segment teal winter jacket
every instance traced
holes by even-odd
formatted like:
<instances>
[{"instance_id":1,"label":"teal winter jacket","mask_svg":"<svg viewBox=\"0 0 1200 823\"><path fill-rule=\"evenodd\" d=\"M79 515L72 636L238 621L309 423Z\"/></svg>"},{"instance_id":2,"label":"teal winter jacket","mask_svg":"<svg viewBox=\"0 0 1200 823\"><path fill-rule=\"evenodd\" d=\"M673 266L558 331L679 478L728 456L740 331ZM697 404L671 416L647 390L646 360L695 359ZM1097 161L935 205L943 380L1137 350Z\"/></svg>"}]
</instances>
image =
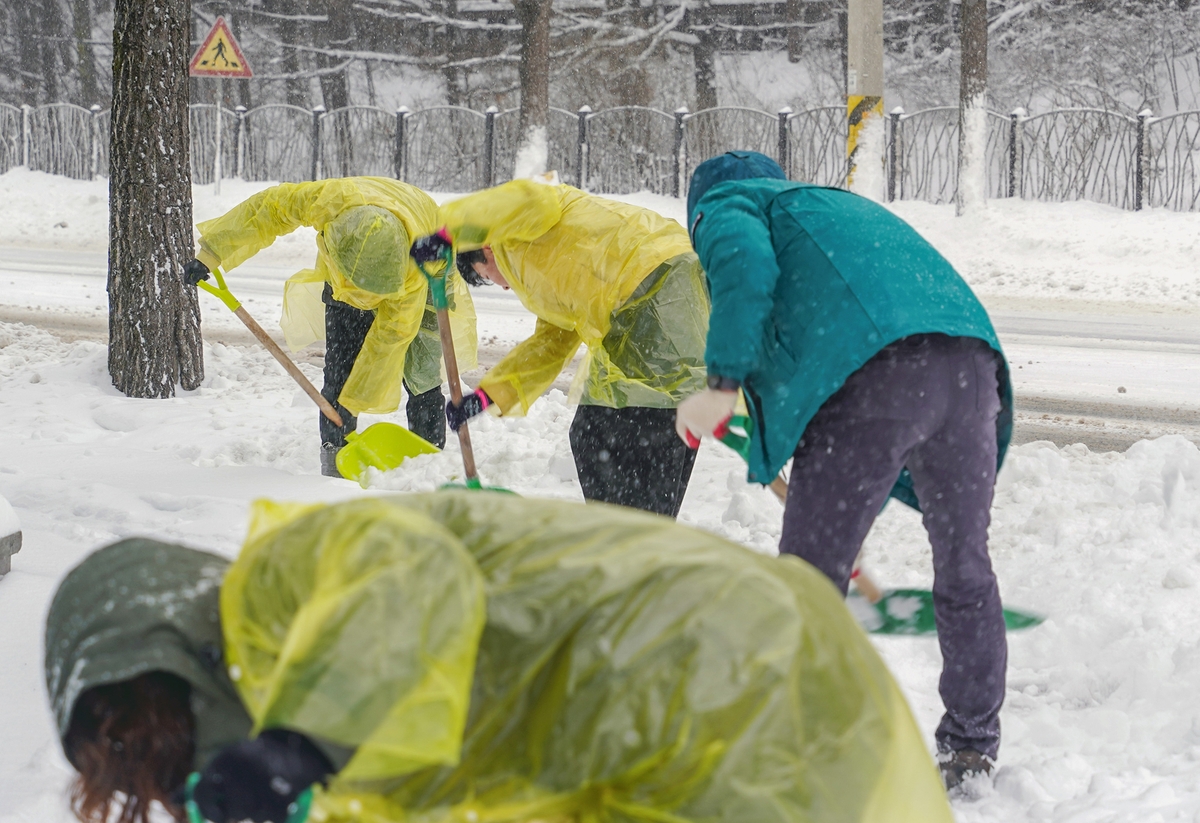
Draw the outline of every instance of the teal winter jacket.
<instances>
[{"instance_id":1,"label":"teal winter jacket","mask_svg":"<svg viewBox=\"0 0 1200 823\"><path fill-rule=\"evenodd\" d=\"M692 240L708 279L713 304L706 350L707 373L741 380L754 427L747 479L768 484L792 455L811 418L845 380L885 346L909 335L934 333L983 339L996 351L1002 409L996 425L1001 461L1012 433L1012 397L1007 365L985 309L953 267L910 226L878 204L843 190L787 181L773 160L752 152L731 152L702 163L694 174L688 206ZM916 499L906 470L891 494L916 508Z\"/></svg>"}]
</instances>

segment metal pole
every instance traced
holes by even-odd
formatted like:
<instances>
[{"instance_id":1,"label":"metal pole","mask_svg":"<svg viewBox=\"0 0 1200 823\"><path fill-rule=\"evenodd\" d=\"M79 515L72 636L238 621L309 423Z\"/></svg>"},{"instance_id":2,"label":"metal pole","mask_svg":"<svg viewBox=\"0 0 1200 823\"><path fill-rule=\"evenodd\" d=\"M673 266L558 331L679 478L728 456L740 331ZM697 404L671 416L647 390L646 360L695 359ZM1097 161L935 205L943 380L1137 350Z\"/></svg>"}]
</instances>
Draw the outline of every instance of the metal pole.
<instances>
[{"instance_id":1,"label":"metal pole","mask_svg":"<svg viewBox=\"0 0 1200 823\"><path fill-rule=\"evenodd\" d=\"M495 119L499 109L494 105L488 107L485 111L485 122L483 168L483 188L489 188L494 185L495 124Z\"/></svg>"},{"instance_id":2,"label":"metal pole","mask_svg":"<svg viewBox=\"0 0 1200 823\"><path fill-rule=\"evenodd\" d=\"M686 170L685 145L685 123L688 116L688 110L686 106L677 109L674 114L675 119L673 157L673 176L671 194L678 199L687 187L682 180Z\"/></svg>"},{"instance_id":3,"label":"metal pole","mask_svg":"<svg viewBox=\"0 0 1200 823\"><path fill-rule=\"evenodd\" d=\"M396 122L395 128L394 167L394 177L398 180L404 180L406 153L406 120L410 110L406 106L402 106L397 109L395 114Z\"/></svg>"},{"instance_id":4,"label":"metal pole","mask_svg":"<svg viewBox=\"0 0 1200 823\"><path fill-rule=\"evenodd\" d=\"M1148 108L1138 112L1137 119L1135 189L1134 210L1142 210L1144 202L1145 172L1146 162L1146 124L1152 113Z\"/></svg>"},{"instance_id":5,"label":"metal pole","mask_svg":"<svg viewBox=\"0 0 1200 823\"><path fill-rule=\"evenodd\" d=\"M24 103L21 108L22 112L22 161L21 165L28 169L30 168L31 138L31 107Z\"/></svg>"},{"instance_id":6,"label":"metal pole","mask_svg":"<svg viewBox=\"0 0 1200 823\"><path fill-rule=\"evenodd\" d=\"M883 23L882 0L848 0L847 11L846 57L847 61L846 84L848 128L847 156L848 160L847 187L851 185L855 166L862 162L880 162L882 158L857 158L858 142L861 130L874 118L883 116L884 77L883 72Z\"/></svg>"},{"instance_id":7,"label":"metal pole","mask_svg":"<svg viewBox=\"0 0 1200 823\"><path fill-rule=\"evenodd\" d=\"M778 124L778 137L777 144L778 162L786 177L790 179L792 175L788 128L788 122L792 115L793 111L791 107L785 106L777 112Z\"/></svg>"},{"instance_id":8,"label":"metal pole","mask_svg":"<svg viewBox=\"0 0 1200 823\"><path fill-rule=\"evenodd\" d=\"M888 149L888 165L887 202L894 202L896 198L896 188L899 164L899 147L901 119L904 113L903 107L896 107L890 114L890 129Z\"/></svg>"},{"instance_id":9,"label":"metal pole","mask_svg":"<svg viewBox=\"0 0 1200 823\"><path fill-rule=\"evenodd\" d=\"M1012 198L1017 196L1019 174L1018 173L1018 154L1020 149L1021 121L1025 114L1025 109L1017 107L1010 115L1009 140L1009 160L1007 197Z\"/></svg>"},{"instance_id":10,"label":"metal pole","mask_svg":"<svg viewBox=\"0 0 1200 823\"><path fill-rule=\"evenodd\" d=\"M247 111L246 107L242 105L235 106L236 118L236 142L235 176L239 179L244 179L245 167L246 119Z\"/></svg>"},{"instance_id":11,"label":"metal pole","mask_svg":"<svg viewBox=\"0 0 1200 823\"><path fill-rule=\"evenodd\" d=\"M589 106L583 105L577 112L578 121L577 144L575 171L576 184L579 189L586 190L587 186L588 162L587 121L592 111Z\"/></svg>"},{"instance_id":12,"label":"metal pole","mask_svg":"<svg viewBox=\"0 0 1200 823\"><path fill-rule=\"evenodd\" d=\"M216 120L215 153L213 170L214 178L214 194L219 196L222 172L222 130L221 113L223 98L223 78L217 77L216 107Z\"/></svg>"},{"instance_id":13,"label":"metal pole","mask_svg":"<svg viewBox=\"0 0 1200 823\"><path fill-rule=\"evenodd\" d=\"M98 119L101 109L100 104L93 104L89 110L91 114L91 144L89 178L93 180L98 176L100 138L101 139Z\"/></svg>"},{"instance_id":14,"label":"metal pole","mask_svg":"<svg viewBox=\"0 0 1200 823\"><path fill-rule=\"evenodd\" d=\"M324 105L318 105L312 109L311 143L311 162L310 179L314 181L319 179L321 146L320 135L321 128L320 121L325 111Z\"/></svg>"}]
</instances>

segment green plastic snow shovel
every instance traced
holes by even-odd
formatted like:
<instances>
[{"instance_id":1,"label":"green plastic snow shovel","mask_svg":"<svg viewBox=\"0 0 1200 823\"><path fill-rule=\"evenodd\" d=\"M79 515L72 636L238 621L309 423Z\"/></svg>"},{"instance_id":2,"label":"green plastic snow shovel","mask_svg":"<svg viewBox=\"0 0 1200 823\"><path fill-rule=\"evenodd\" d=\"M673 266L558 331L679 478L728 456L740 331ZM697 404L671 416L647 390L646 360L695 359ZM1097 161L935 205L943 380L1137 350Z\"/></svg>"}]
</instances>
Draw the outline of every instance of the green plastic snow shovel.
<instances>
[{"instance_id":1,"label":"green plastic snow shovel","mask_svg":"<svg viewBox=\"0 0 1200 823\"><path fill-rule=\"evenodd\" d=\"M847 605L866 631L874 634L895 635L928 635L937 633L932 591L923 589L881 589L860 569L856 569L851 577L858 590L847 597ZM713 433L721 442L744 458L748 460L753 426L751 419L745 415L735 415ZM1014 609L1003 609L1005 628L1010 631L1033 627L1045 621L1043 616ZM782 503L786 503L788 484L781 474L768 485Z\"/></svg>"}]
</instances>

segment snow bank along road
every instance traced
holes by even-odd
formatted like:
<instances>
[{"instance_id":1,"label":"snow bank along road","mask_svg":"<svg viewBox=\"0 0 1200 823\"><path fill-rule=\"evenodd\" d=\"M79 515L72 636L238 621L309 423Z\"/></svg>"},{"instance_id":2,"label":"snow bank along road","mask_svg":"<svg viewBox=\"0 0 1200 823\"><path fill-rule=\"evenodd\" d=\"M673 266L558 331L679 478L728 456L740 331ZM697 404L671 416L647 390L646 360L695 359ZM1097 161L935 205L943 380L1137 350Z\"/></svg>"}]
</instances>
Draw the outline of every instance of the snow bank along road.
<instances>
[{"instance_id":1,"label":"snow bank along road","mask_svg":"<svg viewBox=\"0 0 1200 823\"><path fill-rule=\"evenodd\" d=\"M1024 298L986 298L1012 366L1018 411L1015 442L1046 440L1062 445L1081 442L1094 451L1122 451L1142 438L1178 433L1200 444L1200 315L1161 306L1141 307L1137 305ZM0 302L0 320L36 325L66 340L107 340L106 257L98 251L0 247L0 287L9 297ZM487 368L533 330L534 321L512 294L493 287L473 290L480 318L481 368ZM229 285L266 328L272 328L280 313L281 282L305 262L251 262L234 271ZM247 330L218 303L201 294L206 340L229 345L257 345ZM301 362L322 363L321 349L317 346L297 355ZM565 392L572 376L568 370L556 385Z\"/></svg>"}]
</instances>

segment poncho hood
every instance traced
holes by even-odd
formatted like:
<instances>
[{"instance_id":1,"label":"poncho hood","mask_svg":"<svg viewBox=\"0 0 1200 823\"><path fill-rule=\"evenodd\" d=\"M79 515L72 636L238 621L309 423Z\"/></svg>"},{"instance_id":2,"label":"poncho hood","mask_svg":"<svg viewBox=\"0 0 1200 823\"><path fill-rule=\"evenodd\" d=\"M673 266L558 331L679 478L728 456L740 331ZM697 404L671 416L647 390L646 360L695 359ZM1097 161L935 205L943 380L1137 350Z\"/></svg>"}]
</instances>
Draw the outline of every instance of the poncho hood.
<instances>
[{"instance_id":1,"label":"poncho hood","mask_svg":"<svg viewBox=\"0 0 1200 823\"><path fill-rule=\"evenodd\" d=\"M150 671L165 671L185 679L192 687L191 703L196 719L196 762L202 766L219 747L245 737L251 724L225 671L223 661L223 642L219 616L219 589L229 561L214 554L147 539L133 537L97 550L69 573L58 588L48 613L45 640L45 679L60 741L67 731L78 695L96 686L124 681Z\"/></svg>"}]
</instances>

